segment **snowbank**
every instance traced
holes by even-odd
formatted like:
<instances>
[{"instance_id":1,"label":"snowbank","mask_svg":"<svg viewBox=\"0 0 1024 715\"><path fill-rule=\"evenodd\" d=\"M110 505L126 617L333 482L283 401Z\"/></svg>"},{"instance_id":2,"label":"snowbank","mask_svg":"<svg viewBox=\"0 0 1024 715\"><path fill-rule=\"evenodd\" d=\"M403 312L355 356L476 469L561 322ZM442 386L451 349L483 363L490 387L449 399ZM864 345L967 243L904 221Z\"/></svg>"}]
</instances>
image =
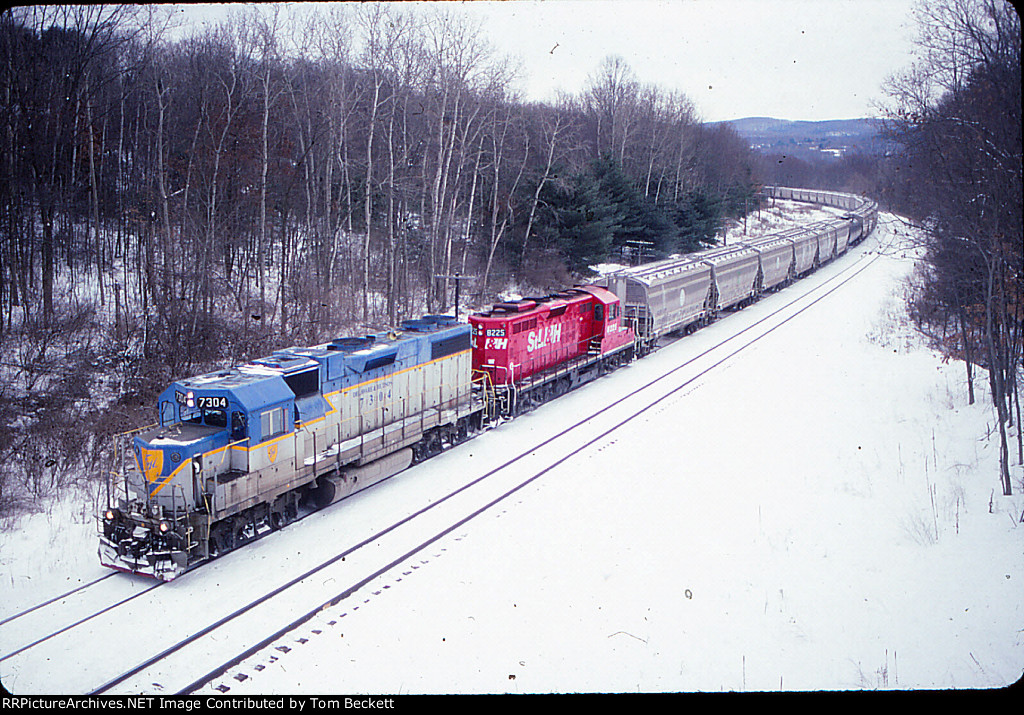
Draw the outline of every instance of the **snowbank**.
<instances>
[{"instance_id":1,"label":"snowbank","mask_svg":"<svg viewBox=\"0 0 1024 715\"><path fill-rule=\"evenodd\" d=\"M900 285L914 261L898 251L881 258L853 282L758 343L489 512L286 637L288 654L270 647L215 682L233 694L592 692L997 688L1019 680L1024 664L1024 497L1024 474L1014 465L1015 497L1000 496L992 411L979 376L977 405L967 406L964 370L923 347L904 317ZM21 519L18 528L0 535L0 609L7 615L104 573L95 558L95 529L81 500ZM772 310L795 286L416 469L450 469L531 438L539 441L577 415L678 363ZM345 528L351 509L374 509L374 500L401 498L403 475L352 504L340 503L318 529ZM292 554L310 528L281 531L260 553ZM822 283L857 256L850 255L798 284ZM877 236L896 230L896 222L883 218Z\"/></svg>"}]
</instances>

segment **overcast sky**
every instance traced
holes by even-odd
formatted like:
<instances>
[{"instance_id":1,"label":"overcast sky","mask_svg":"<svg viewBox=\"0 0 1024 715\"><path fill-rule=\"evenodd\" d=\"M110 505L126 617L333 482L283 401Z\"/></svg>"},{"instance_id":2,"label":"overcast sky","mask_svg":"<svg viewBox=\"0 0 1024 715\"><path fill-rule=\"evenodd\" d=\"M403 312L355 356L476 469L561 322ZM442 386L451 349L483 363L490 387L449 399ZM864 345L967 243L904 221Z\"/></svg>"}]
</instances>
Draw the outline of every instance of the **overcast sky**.
<instances>
[{"instance_id":1,"label":"overcast sky","mask_svg":"<svg viewBox=\"0 0 1024 715\"><path fill-rule=\"evenodd\" d=\"M914 0L469 0L444 3L450 8L479 17L497 52L519 56L526 72L520 87L528 100L549 100L557 89L577 94L606 55L621 55L640 80L686 93L706 122L756 116L810 120L843 119L875 115L873 104L882 98L881 87L886 77L910 64L909 48L915 29L909 14ZM210 18L193 6L189 14ZM402 3L407 6L437 3Z\"/></svg>"}]
</instances>

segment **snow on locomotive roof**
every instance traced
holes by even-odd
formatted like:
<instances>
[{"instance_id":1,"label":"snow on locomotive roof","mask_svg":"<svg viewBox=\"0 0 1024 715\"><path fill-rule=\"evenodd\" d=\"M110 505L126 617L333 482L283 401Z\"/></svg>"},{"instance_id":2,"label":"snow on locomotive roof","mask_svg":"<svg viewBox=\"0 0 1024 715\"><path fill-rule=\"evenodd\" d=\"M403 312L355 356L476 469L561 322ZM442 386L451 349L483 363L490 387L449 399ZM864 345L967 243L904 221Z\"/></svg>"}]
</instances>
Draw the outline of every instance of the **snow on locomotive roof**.
<instances>
[{"instance_id":1,"label":"snow on locomotive roof","mask_svg":"<svg viewBox=\"0 0 1024 715\"><path fill-rule=\"evenodd\" d=\"M513 301L506 301L493 304L489 310L485 310L472 314L475 318L504 317L524 313L539 307L554 309L585 296L589 295L588 291L580 288L571 288L544 296L532 296ZM594 286L586 286L590 288Z\"/></svg>"}]
</instances>

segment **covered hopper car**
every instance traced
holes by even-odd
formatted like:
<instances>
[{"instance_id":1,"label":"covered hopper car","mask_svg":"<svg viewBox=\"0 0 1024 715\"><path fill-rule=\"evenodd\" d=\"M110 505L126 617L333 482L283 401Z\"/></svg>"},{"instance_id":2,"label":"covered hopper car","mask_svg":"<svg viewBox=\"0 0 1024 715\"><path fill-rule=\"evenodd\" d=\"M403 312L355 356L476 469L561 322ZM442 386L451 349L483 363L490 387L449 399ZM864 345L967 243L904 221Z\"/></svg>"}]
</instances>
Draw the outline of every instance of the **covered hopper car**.
<instances>
[{"instance_id":1,"label":"covered hopper car","mask_svg":"<svg viewBox=\"0 0 1024 715\"><path fill-rule=\"evenodd\" d=\"M655 348L658 340L667 335L692 331L716 319L722 312L741 308L755 301L763 294L788 284L841 255L873 230L877 220L877 204L849 194L801 189L765 187L767 197L810 202L850 211L841 216L759 238L614 272L602 278L600 283L622 298L625 322L637 335L637 354L642 355Z\"/></svg>"}]
</instances>

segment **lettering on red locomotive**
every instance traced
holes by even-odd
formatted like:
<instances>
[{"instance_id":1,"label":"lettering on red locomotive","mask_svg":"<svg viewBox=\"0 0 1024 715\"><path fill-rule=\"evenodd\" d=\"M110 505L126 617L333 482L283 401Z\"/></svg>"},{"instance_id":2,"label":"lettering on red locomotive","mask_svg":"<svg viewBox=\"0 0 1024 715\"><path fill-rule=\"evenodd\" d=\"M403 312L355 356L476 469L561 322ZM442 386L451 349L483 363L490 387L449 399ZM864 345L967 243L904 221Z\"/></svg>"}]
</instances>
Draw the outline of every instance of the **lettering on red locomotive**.
<instances>
[{"instance_id":1,"label":"lettering on red locomotive","mask_svg":"<svg viewBox=\"0 0 1024 715\"><path fill-rule=\"evenodd\" d=\"M560 323L553 323L545 326L539 330L529 332L527 339L527 351L531 353L559 342L562 332Z\"/></svg>"}]
</instances>

